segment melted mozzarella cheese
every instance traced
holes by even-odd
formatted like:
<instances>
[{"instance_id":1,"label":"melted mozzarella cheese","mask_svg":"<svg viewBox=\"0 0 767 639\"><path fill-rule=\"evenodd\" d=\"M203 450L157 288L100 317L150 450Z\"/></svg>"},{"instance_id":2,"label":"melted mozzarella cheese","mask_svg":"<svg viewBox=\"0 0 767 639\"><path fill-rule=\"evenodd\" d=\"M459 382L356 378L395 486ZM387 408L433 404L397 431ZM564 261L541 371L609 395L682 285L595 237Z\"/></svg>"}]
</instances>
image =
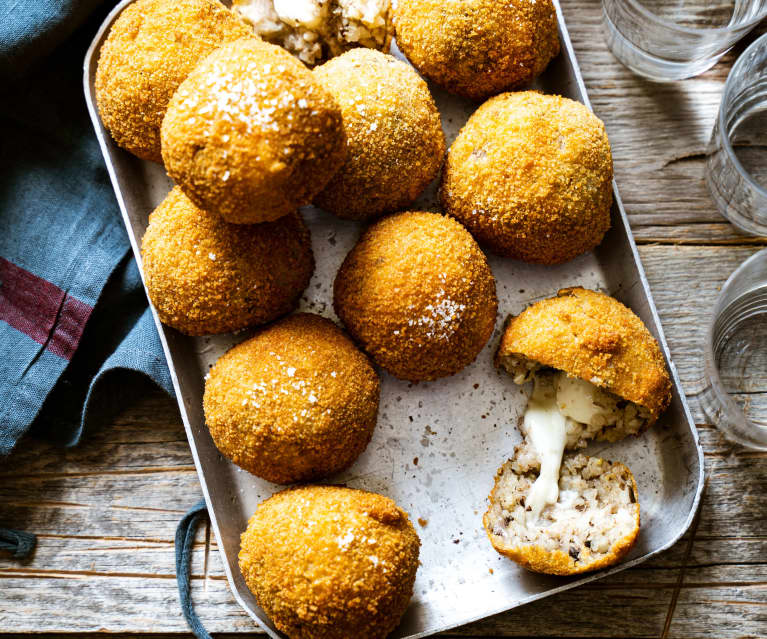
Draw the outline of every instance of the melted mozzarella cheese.
<instances>
[{"instance_id":1,"label":"melted mozzarella cheese","mask_svg":"<svg viewBox=\"0 0 767 639\"><path fill-rule=\"evenodd\" d=\"M560 411L564 416L582 424L592 424L597 416L608 416L618 410L616 405L617 399L589 382L578 378L571 377L561 372L557 374L555 382L557 402Z\"/></svg>"},{"instance_id":2,"label":"melted mozzarella cheese","mask_svg":"<svg viewBox=\"0 0 767 639\"><path fill-rule=\"evenodd\" d=\"M272 0L234 0L233 7L244 18L253 25L257 34L267 36L280 33L284 28L284 24L280 21L280 17L274 9Z\"/></svg>"},{"instance_id":3,"label":"melted mozzarella cheese","mask_svg":"<svg viewBox=\"0 0 767 639\"><path fill-rule=\"evenodd\" d=\"M545 506L557 503L559 492L559 473L566 440L566 418L558 411L557 396L552 375L540 375L535 377L533 392L529 400L524 417L524 427L528 438L538 454L541 464L540 472L526 499L526 507L531 509L529 521L536 522Z\"/></svg>"},{"instance_id":4,"label":"melted mozzarella cheese","mask_svg":"<svg viewBox=\"0 0 767 639\"><path fill-rule=\"evenodd\" d=\"M274 0L274 9L282 21L294 27L300 26L309 30L314 30L318 29L322 26L324 15L324 4L315 0Z\"/></svg>"}]
</instances>

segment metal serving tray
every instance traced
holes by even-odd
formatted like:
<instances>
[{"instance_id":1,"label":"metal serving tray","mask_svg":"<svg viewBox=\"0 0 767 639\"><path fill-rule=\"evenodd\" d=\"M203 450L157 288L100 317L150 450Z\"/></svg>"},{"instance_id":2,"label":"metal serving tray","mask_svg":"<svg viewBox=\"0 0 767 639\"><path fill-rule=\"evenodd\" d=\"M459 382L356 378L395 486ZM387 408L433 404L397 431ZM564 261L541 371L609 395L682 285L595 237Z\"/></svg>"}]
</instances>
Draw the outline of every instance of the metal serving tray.
<instances>
[{"instance_id":1,"label":"metal serving tray","mask_svg":"<svg viewBox=\"0 0 767 639\"><path fill-rule=\"evenodd\" d=\"M617 189L611 227L602 244L595 251L558 267L542 267L488 255L497 282L499 315L493 336L474 363L453 377L429 383L408 384L383 373L379 419L371 444L351 469L331 481L388 495L409 512L412 520L427 520L426 526L415 524L422 540L421 563L411 604L393 638L422 637L474 621L633 566L671 546L688 529L698 505L703 484L703 460L697 434L669 353ZM491 365L505 316L573 284L603 290L628 304L642 319L661 344L673 378L673 402L662 420L645 434L613 445L593 444L587 452L626 462L636 474L643 522L637 544L623 563L609 570L569 579L532 574L496 554L485 535L481 520L496 470L510 455L521 437L515 426L526 402L525 395ZM280 637L246 586L238 568L239 537L257 504L281 487L251 476L220 456L204 424L202 401L205 373L223 352L252 333L192 339L160 324L155 315L197 471L232 592L239 603L271 637ZM99 48L118 12L132 0L123 0L106 19L88 51L84 66L85 97L138 263L141 267L140 244L150 213L172 186L161 165L141 161L116 146L101 124L95 107L94 80ZM311 231L317 267L299 307L337 320L332 309L332 284L337 268L358 237L361 226L308 207L303 212ZM562 51L534 86L590 105L559 5L556 0ZM449 144L477 105L450 95L432 85ZM412 208L436 209L435 185Z\"/></svg>"}]
</instances>

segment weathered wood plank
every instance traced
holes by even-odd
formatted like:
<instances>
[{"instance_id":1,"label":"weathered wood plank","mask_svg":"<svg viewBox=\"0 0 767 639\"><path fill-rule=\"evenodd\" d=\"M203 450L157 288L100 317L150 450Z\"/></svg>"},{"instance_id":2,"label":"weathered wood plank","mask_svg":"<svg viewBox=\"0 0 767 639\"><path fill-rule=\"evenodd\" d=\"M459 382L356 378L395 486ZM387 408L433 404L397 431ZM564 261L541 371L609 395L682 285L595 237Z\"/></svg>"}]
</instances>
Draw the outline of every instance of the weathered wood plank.
<instances>
[{"instance_id":1,"label":"weathered wood plank","mask_svg":"<svg viewBox=\"0 0 767 639\"><path fill-rule=\"evenodd\" d=\"M723 220L712 203L703 180L704 156L720 101L721 93L729 69L737 56L760 30L735 47L720 64L702 76L680 82L657 84L639 78L618 63L607 48L601 25L601 3L594 0L561 0L562 7L594 109L605 123L613 150L616 177L637 241L690 242L709 243L715 240L742 241L742 236Z\"/></svg>"}]
</instances>

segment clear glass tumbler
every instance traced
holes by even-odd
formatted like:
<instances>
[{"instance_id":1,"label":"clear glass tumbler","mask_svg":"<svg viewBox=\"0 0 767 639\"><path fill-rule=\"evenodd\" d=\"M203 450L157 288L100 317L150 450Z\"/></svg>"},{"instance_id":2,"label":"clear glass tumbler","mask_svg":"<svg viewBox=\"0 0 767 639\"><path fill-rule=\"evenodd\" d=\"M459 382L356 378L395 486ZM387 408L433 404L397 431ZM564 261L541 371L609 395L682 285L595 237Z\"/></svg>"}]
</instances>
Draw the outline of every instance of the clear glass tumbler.
<instances>
[{"instance_id":1,"label":"clear glass tumbler","mask_svg":"<svg viewBox=\"0 0 767 639\"><path fill-rule=\"evenodd\" d=\"M608 45L614 54L623 64L636 73L655 81L671 81L695 76L712 67L734 44L754 27L767 13L767 0L602 0L603 19Z\"/></svg>"},{"instance_id":2,"label":"clear glass tumbler","mask_svg":"<svg viewBox=\"0 0 767 639\"><path fill-rule=\"evenodd\" d=\"M698 396L702 410L728 439L754 449L767 450L767 249L763 249L745 261L729 278L723 287L713 312L704 347L705 390Z\"/></svg>"},{"instance_id":3,"label":"clear glass tumbler","mask_svg":"<svg viewBox=\"0 0 767 639\"><path fill-rule=\"evenodd\" d=\"M755 41L737 60L728 77L724 90L721 104L707 152L706 181L713 199L723 216L743 231L757 235L767 235L767 33Z\"/></svg>"}]
</instances>

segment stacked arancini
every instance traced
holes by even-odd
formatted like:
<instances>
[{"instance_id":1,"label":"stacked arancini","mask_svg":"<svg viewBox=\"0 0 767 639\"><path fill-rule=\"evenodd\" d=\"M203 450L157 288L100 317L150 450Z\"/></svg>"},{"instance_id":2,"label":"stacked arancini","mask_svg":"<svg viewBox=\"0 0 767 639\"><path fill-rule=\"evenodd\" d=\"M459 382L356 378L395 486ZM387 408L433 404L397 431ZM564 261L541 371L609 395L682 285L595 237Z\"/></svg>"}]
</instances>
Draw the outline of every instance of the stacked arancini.
<instances>
[{"instance_id":1,"label":"stacked arancini","mask_svg":"<svg viewBox=\"0 0 767 639\"><path fill-rule=\"evenodd\" d=\"M427 381L454 374L472 362L489 339L495 325L497 302L494 277L484 255L466 229L449 217L427 212L404 212L385 217L368 228L347 256L337 274L334 285L334 308L349 332L371 357L394 376L412 381Z\"/></svg>"},{"instance_id":2,"label":"stacked arancini","mask_svg":"<svg viewBox=\"0 0 767 639\"><path fill-rule=\"evenodd\" d=\"M493 0L401 0L393 4L393 18L398 46L417 69L425 76L456 94L477 100L529 83L543 71L560 50L556 13L551 0L507 0L500 2Z\"/></svg>"},{"instance_id":3,"label":"stacked arancini","mask_svg":"<svg viewBox=\"0 0 767 639\"><path fill-rule=\"evenodd\" d=\"M233 331L270 321L292 310L308 284L314 268L314 261L309 233L300 215L294 212L275 221L254 225L236 225L228 223L215 214L199 209L183 193L179 187L175 187L151 215L142 243L142 254L147 292L162 322L188 335L206 335Z\"/></svg>"},{"instance_id":4,"label":"stacked arancini","mask_svg":"<svg viewBox=\"0 0 767 639\"><path fill-rule=\"evenodd\" d=\"M119 145L142 159L161 162L160 141L160 126L171 97L181 83L202 59L223 43L247 36L254 37L249 26L217 0L138 0L126 7L115 21L100 51L95 80L96 98L100 116L105 127Z\"/></svg>"},{"instance_id":5,"label":"stacked arancini","mask_svg":"<svg viewBox=\"0 0 767 639\"><path fill-rule=\"evenodd\" d=\"M391 56L377 51L359 48L335 58L314 70L314 77L333 95L341 110L348 142L346 162L315 199L315 204L343 218L362 219L401 209L409 205L439 173L445 151L445 141L439 114L426 84L411 67Z\"/></svg>"},{"instance_id":6,"label":"stacked arancini","mask_svg":"<svg viewBox=\"0 0 767 639\"><path fill-rule=\"evenodd\" d=\"M205 421L218 449L239 466L260 477L276 483L287 483L317 479L344 470L355 460L368 444L377 420L380 386L378 376L366 356L360 353L348 337L331 321L313 314L297 314L281 320L234 347L218 360L211 370L205 386L204 403Z\"/></svg>"},{"instance_id":7,"label":"stacked arancini","mask_svg":"<svg viewBox=\"0 0 767 639\"><path fill-rule=\"evenodd\" d=\"M251 38L244 38L222 46L201 62L180 86L170 101L161 129L162 155L168 173L198 207L217 213L232 223L256 223L274 220L311 201L343 163L346 144L341 113L332 97L315 79L306 67L282 48Z\"/></svg>"},{"instance_id":8,"label":"stacked arancini","mask_svg":"<svg viewBox=\"0 0 767 639\"><path fill-rule=\"evenodd\" d=\"M407 514L389 498L373 493L336 486L307 486L279 492L260 504L242 536L239 564L246 583L277 628L291 639L384 639L398 625L412 594L418 564L420 541Z\"/></svg>"},{"instance_id":9,"label":"stacked arancini","mask_svg":"<svg viewBox=\"0 0 767 639\"><path fill-rule=\"evenodd\" d=\"M584 105L570 99L530 91L502 94L487 101L470 117L449 149L443 175L441 198L445 211L463 223L481 244L500 255L535 263L554 264L567 261L599 245L610 224L613 168L610 147L603 123Z\"/></svg>"}]
</instances>

